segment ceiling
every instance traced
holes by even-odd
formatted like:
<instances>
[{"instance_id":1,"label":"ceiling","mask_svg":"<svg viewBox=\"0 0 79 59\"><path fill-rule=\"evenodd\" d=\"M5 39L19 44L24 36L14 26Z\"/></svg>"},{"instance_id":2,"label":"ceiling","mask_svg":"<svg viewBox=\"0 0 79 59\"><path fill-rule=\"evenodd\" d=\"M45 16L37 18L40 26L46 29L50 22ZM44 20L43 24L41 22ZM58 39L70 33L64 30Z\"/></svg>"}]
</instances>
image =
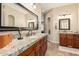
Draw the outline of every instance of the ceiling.
<instances>
[{"instance_id":1,"label":"ceiling","mask_svg":"<svg viewBox=\"0 0 79 59\"><path fill-rule=\"evenodd\" d=\"M39 3L39 4L42 8L42 12L45 13L51 9L57 7L58 7L62 6L67 5L72 3Z\"/></svg>"}]
</instances>

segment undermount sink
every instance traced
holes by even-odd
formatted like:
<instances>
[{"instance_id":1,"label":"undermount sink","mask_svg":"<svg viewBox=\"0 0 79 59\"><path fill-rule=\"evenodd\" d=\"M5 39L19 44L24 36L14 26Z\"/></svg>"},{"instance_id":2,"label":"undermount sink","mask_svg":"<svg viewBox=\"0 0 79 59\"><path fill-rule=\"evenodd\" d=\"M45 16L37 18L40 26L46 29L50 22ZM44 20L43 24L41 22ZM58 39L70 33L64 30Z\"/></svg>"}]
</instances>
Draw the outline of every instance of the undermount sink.
<instances>
[{"instance_id":1,"label":"undermount sink","mask_svg":"<svg viewBox=\"0 0 79 59\"><path fill-rule=\"evenodd\" d=\"M23 37L23 39L22 40L18 40L16 39L15 41L13 42L16 44L13 44L13 47L10 48L15 48L15 47L23 45L27 43L28 45L30 41L31 42L32 42L36 40L37 38L37 36L36 35L32 35L32 36ZM16 42L16 41L17 40L17 43ZM23 42L24 42L24 43L23 44Z\"/></svg>"},{"instance_id":2,"label":"undermount sink","mask_svg":"<svg viewBox=\"0 0 79 59\"><path fill-rule=\"evenodd\" d=\"M29 38L33 39L37 38L34 34L33 36L29 36Z\"/></svg>"}]
</instances>

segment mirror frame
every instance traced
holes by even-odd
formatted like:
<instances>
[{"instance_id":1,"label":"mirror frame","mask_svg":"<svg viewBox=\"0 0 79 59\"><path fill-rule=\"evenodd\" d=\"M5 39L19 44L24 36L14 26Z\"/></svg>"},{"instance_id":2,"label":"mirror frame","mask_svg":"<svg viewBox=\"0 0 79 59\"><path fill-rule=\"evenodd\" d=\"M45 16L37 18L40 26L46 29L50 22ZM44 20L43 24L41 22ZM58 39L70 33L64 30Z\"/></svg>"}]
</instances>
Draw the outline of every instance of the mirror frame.
<instances>
[{"instance_id":1,"label":"mirror frame","mask_svg":"<svg viewBox=\"0 0 79 59\"><path fill-rule=\"evenodd\" d=\"M59 19L59 30L70 30L70 18L66 18L66 19ZM67 21L65 20L69 21L67 22L68 28L61 28L61 26L62 22L60 21Z\"/></svg>"},{"instance_id":2,"label":"mirror frame","mask_svg":"<svg viewBox=\"0 0 79 59\"><path fill-rule=\"evenodd\" d=\"M18 29L19 27L13 27L9 26L2 26L1 23L2 17L1 19L2 13L2 3L0 3L0 31L18 31ZM33 30L38 30L38 26L39 28L38 23L38 16L27 8L20 3L13 3L21 7L27 11L31 14L37 17L37 28ZM26 27L21 27L20 28L22 29L22 31L30 30Z\"/></svg>"}]
</instances>

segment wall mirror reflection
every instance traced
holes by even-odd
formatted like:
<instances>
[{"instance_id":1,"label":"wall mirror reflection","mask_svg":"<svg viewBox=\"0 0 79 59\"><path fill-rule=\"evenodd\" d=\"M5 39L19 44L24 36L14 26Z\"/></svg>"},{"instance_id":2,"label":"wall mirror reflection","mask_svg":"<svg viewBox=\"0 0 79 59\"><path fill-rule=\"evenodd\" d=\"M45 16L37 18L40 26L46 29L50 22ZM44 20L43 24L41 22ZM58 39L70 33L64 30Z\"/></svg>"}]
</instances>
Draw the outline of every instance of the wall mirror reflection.
<instances>
[{"instance_id":1,"label":"wall mirror reflection","mask_svg":"<svg viewBox=\"0 0 79 59\"><path fill-rule=\"evenodd\" d=\"M30 24L34 26L33 30L34 29L37 29L38 27L38 16L32 12L22 5L18 3L14 4L15 3L2 3L1 6L1 12L2 10L1 16L2 14L1 19L1 26L10 27L27 27L28 29L29 25L28 27L29 22L33 23L34 24Z\"/></svg>"}]
</instances>

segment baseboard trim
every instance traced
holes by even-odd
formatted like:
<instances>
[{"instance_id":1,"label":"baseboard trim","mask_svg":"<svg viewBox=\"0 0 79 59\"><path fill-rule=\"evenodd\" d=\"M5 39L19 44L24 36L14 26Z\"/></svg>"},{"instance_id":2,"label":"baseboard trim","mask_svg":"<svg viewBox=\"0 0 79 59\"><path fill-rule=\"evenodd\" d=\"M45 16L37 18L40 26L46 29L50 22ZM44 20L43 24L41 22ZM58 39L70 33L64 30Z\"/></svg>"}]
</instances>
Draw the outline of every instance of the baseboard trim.
<instances>
[{"instance_id":1,"label":"baseboard trim","mask_svg":"<svg viewBox=\"0 0 79 59\"><path fill-rule=\"evenodd\" d=\"M53 41L51 42L59 44L59 42Z\"/></svg>"},{"instance_id":2,"label":"baseboard trim","mask_svg":"<svg viewBox=\"0 0 79 59\"><path fill-rule=\"evenodd\" d=\"M59 42L55 42L55 41L48 40L49 42L59 44Z\"/></svg>"}]
</instances>

